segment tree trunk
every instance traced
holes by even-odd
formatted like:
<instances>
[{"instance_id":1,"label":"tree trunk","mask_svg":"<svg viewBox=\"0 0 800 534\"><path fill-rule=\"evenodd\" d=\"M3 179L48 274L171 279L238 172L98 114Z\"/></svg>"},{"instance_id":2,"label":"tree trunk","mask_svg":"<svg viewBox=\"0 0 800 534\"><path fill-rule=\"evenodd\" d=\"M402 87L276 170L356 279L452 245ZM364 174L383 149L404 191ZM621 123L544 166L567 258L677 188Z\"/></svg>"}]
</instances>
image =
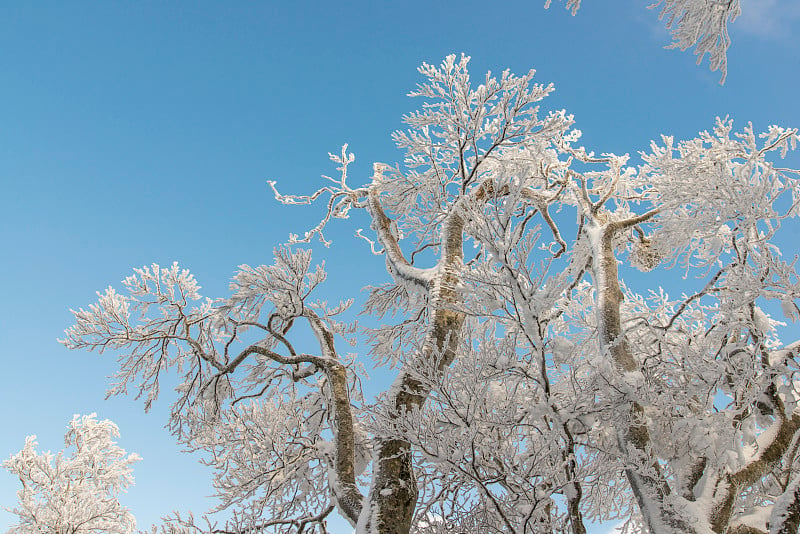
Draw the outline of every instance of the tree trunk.
<instances>
[{"instance_id":1,"label":"tree trunk","mask_svg":"<svg viewBox=\"0 0 800 534\"><path fill-rule=\"evenodd\" d=\"M429 302L431 317L425 342L420 355L405 365L416 367L418 371L433 371L433 377L439 377L455 358L465 316L461 308L463 299L458 293L457 289L461 281L461 270L463 266L463 219L452 213L442 230L443 238L442 257L439 262L439 270L429 286ZM378 440L372 484L369 495L369 506L358 523L365 526L363 531L370 534L409 534L418 492L414 473L411 445L407 441L393 437ZM402 370L392 386L390 400L398 418L422 406L430 391L429 386L416 379L414 371Z\"/></svg>"},{"instance_id":2,"label":"tree trunk","mask_svg":"<svg viewBox=\"0 0 800 534\"><path fill-rule=\"evenodd\" d=\"M692 524L667 507L664 501L670 494L670 487L661 474L661 470L656 460L649 457L648 447L650 439L643 412L643 407L633 400L620 405L614 417L618 443L622 457L626 458L631 452L640 458L645 458L649 468L655 475L646 474L635 468L625 468L625 473L646 525L651 532L658 534L666 527L670 533L678 531L688 534L697 532ZM624 377L633 375L639 371L639 366L622 331L621 324L620 307L623 297L618 278L617 261L613 251L613 238L619 228L612 223L603 223L593 220L587 225L594 234L591 238L593 253L593 275L597 298L597 319L601 350L609 355L616 370Z\"/></svg>"}]
</instances>

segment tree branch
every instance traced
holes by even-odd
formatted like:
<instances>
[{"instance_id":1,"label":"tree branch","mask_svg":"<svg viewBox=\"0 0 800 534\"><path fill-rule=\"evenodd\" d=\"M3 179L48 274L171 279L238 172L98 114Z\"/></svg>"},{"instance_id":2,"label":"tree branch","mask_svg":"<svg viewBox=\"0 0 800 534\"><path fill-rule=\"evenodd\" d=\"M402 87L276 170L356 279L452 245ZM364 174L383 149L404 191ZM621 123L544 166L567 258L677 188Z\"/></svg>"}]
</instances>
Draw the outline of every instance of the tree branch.
<instances>
[{"instance_id":1,"label":"tree branch","mask_svg":"<svg viewBox=\"0 0 800 534\"><path fill-rule=\"evenodd\" d=\"M426 270L415 267L405 258L396 237L392 232L392 220L386 215L380 202L378 188L373 186L368 192L368 210L373 222L372 226L378 237L379 241L385 250L387 266L391 274L403 281L411 282L427 290L432 273L430 270ZM381 164L375 164L376 172L375 183L380 183L382 169Z\"/></svg>"}]
</instances>

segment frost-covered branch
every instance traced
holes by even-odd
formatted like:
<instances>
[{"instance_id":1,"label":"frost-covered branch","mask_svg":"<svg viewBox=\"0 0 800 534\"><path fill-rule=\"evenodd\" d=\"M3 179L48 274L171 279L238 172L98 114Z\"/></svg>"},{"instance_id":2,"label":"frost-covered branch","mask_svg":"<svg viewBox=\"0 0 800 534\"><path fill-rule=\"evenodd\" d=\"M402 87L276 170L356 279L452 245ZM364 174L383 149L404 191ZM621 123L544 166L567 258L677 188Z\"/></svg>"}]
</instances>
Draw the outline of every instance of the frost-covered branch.
<instances>
[{"instance_id":1,"label":"frost-covered branch","mask_svg":"<svg viewBox=\"0 0 800 534\"><path fill-rule=\"evenodd\" d=\"M128 453L117 445L114 439L120 436L117 426L109 420L98 421L95 413L87 416L75 416L70 423L64 439L66 450L54 455L49 452L38 454L36 436L29 436L23 449L3 462L2 466L19 479L23 486L17 493L19 505L9 511L18 516L18 523L8 530L8 534L34 534L44 532L79 534L91 534L103 532L113 534L132 534L136 528L136 521L130 511L119 502L119 495L133 484L132 464L142 459L137 455Z\"/></svg>"},{"instance_id":2,"label":"frost-covered branch","mask_svg":"<svg viewBox=\"0 0 800 534\"><path fill-rule=\"evenodd\" d=\"M702 62L704 55L709 54L709 66L712 71L720 70L721 74L720 84L724 83L727 75L727 52L731 42L728 32L728 23L734 22L741 13L741 0L658 0L647 7L652 10L661 6L659 19L665 21L666 28L672 33L673 43L667 48L679 48L682 52L694 46L698 65ZM566 0L566 7L575 15L581 6L582 0ZM552 0L546 0L544 8L549 8Z\"/></svg>"},{"instance_id":3,"label":"frost-covered branch","mask_svg":"<svg viewBox=\"0 0 800 534\"><path fill-rule=\"evenodd\" d=\"M178 373L170 426L185 446L214 468L219 507L233 518L220 527L174 516L169 533L252 532L321 533L333 511L352 522L359 534L440 534L448 532L583 533L591 521L623 521L631 532L719 534L792 531L797 526L800 428L800 361L797 344L780 341L781 324L766 313L772 300L791 321L799 317L800 280L795 260L786 260L775 238L800 215L800 171L776 164L799 140L796 130L773 126L758 135L749 124L737 132L728 118L685 142L665 136L637 157L596 154L577 144L581 136L564 110L540 116L539 105L553 87L533 83L533 72L470 80L467 57L448 56L441 64L421 66L423 81L411 95L425 101L405 118L408 129L393 135L405 157L392 166L376 162L361 186L350 186L351 153L330 156L341 173L311 195L275 195L284 204L318 204L320 221L296 241L326 240L327 225L357 209L371 218L371 229L358 233L385 262L387 278L371 287L363 309L376 323L363 331L374 362L397 370L391 386L368 404L361 398L362 355L342 355L336 343L357 343L355 326L340 322L352 299L331 307L311 296L326 277L323 267L312 268L310 251L278 248L272 265L240 266L225 300L202 299L193 277L176 266L141 268L125 282L127 294L108 289L93 306L77 312L64 341L68 347L118 351L120 364L112 394L134 387L150 406L166 373ZM626 284L628 264L644 272ZM661 288L681 284L677 299Z\"/></svg>"},{"instance_id":4,"label":"frost-covered branch","mask_svg":"<svg viewBox=\"0 0 800 534\"><path fill-rule=\"evenodd\" d=\"M709 54L709 66L712 71L720 70L721 74L720 83L724 83L727 75L727 52L731 42L727 26L729 22L734 22L741 12L740 0L660 0L651 6L652 9L662 5L659 18L666 21L666 26L674 38L670 48L678 48L683 51L694 46L698 65L702 62L704 55Z\"/></svg>"},{"instance_id":5,"label":"frost-covered branch","mask_svg":"<svg viewBox=\"0 0 800 534\"><path fill-rule=\"evenodd\" d=\"M424 270L413 266L405 257L400 247L394 223L386 214L381 204L379 196L380 192L379 186L383 181L383 165L377 162L374 167L373 186L368 193L368 211L373 220L372 227L378 236L378 240L384 248L388 270L397 278L398 284L402 285L405 282L420 286L422 290L427 290L432 274L432 270Z\"/></svg>"},{"instance_id":6,"label":"frost-covered branch","mask_svg":"<svg viewBox=\"0 0 800 534\"><path fill-rule=\"evenodd\" d=\"M177 369L181 374L170 425L188 448L207 451L217 472L215 483L224 508L249 504L255 506L279 495L295 493L310 482L327 494L354 523L359 516L362 498L356 484L356 452L365 443L357 436L350 396L358 394L348 361L340 359L334 345L334 335L349 336L350 329L333 318L350 304L344 303L335 310L309 300L310 293L326 278L322 268L312 269L310 252L276 249L274 265L254 267L243 265L231 284L232 297L218 301L204 300L201 308L190 308L190 300L200 300L197 284L187 270L158 268L140 269L125 281L131 295L126 297L111 289L87 310L75 311L76 325L67 330L66 346L126 350L120 358L119 382L111 394L124 391L129 382L139 379L138 390L147 395L146 408L156 398L162 373ZM313 494L284 509L274 524L299 525L298 515L329 507L329 501ZM306 321L319 344L319 355L298 353L287 337L299 321ZM251 462L253 433L259 434L264 462L275 470ZM261 333L260 341L243 343L254 330ZM322 436L330 431L334 441L330 443ZM277 469L291 464L293 469Z\"/></svg>"}]
</instances>

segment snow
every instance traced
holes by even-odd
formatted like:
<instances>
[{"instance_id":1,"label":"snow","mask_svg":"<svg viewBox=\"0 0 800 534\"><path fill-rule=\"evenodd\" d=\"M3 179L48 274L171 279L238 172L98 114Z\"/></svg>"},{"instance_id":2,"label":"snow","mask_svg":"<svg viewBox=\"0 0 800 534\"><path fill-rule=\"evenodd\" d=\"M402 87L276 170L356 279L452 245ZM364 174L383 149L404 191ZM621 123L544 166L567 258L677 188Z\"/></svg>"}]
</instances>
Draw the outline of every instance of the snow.
<instances>
[{"instance_id":1,"label":"snow","mask_svg":"<svg viewBox=\"0 0 800 534\"><path fill-rule=\"evenodd\" d=\"M767 525L770 520L770 515L772 510L772 506L759 506L749 511L748 513L737 516L734 523L742 524L761 531L767 531Z\"/></svg>"},{"instance_id":2,"label":"snow","mask_svg":"<svg viewBox=\"0 0 800 534\"><path fill-rule=\"evenodd\" d=\"M796 502L800 501L800 476L795 475L794 479L791 481L786 490L776 502L773 508L770 518L770 529L769 534L780 534L781 527L783 526L785 521L789 518L792 511L790 507L797 506Z\"/></svg>"},{"instance_id":3,"label":"snow","mask_svg":"<svg viewBox=\"0 0 800 534\"><path fill-rule=\"evenodd\" d=\"M755 228L769 227L781 199L769 193L798 187L773 174L742 172L742 161L770 170L772 148L760 149L750 128L734 134L730 120L719 120L714 131L676 145L671 137L654 144L639 168L619 171L626 158L572 147L571 117L560 111L539 120L535 108L552 87L530 83L534 74L487 79L478 90L470 86L466 57L449 56L441 66L423 66L427 80L418 88L426 103L407 119L411 130L394 136L411 163L404 168L376 164L370 184L353 190L346 182L350 153L334 156L342 176L310 196L275 196L285 204L309 204L320 198L326 214L303 238L320 237L332 219L346 217L350 209L366 211L385 255L391 290L370 302L376 315L396 322L375 335L386 358L400 366L396 379L373 406L362 401L363 362L340 357L329 340L348 330L328 316L338 312L313 303L309 294L326 278L323 266L311 270L311 251L280 247L271 266L241 266L231 285L232 296L188 309L187 300L199 299L198 285L188 271L154 265L125 280L130 297L110 289L86 310L78 311L65 343L71 348L123 348L115 393L133 385L146 400L158 395L160 372L181 371L172 423L193 426L181 439L188 445L217 457L217 484L237 514L253 495L293 495L298 497L264 505L289 520L326 505L342 490L336 464L336 430L324 368L336 358L346 370L358 436L356 470L374 478L355 526L359 534L377 531L380 497L392 498L393 481L382 480L377 451L367 460L366 443L398 438L412 446L422 506L435 510L464 503L486 505L487 522L515 521L548 501L576 497L572 477L583 485L587 517L620 517L630 513L632 486L647 524L670 534L677 523L697 534L709 534L708 519L729 488L716 478L757 460L778 431L777 422L764 429L755 418L742 421L740 435L733 422L757 407L744 392L764 392L797 343L770 353L771 370L762 368L754 338L766 338L768 349L780 346L770 318L757 306L750 325L746 312L758 296L796 285L794 267L780 264ZM634 230L621 231L612 219L639 214L647 203L661 211L649 223L653 245L686 270L705 278L709 269L726 269L704 294L668 303L666 295L647 298L630 291L614 310L620 286L614 263ZM585 222L575 247L557 259L535 225L547 230L540 203L550 202L556 219ZM694 489L695 503L664 495L652 480L659 465L671 484L692 459L705 457L709 463ZM401 388L424 381L414 394L431 394L419 408L397 414ZM459 340L457 361L445 370L430 364L443 340ZM454 166L454 154L466 147L479 178L468 186ZM403 255L413 248L437 259L431 269L412 266ZM308 355L297 354L291 343L308 341L308 324L315 334ZM507 123L521 133L510 143L494 138ZM482 149L496 140L491 165L478 167ZM471 238L479 253L463 265L464 238ZM671 272L659 268L643 280L654 288ZM296 363L321 362L315 376L298 372ZM748 261L734 264L730 241L746 253ZM631 421L633 403L644 409L645 419ZM261 340L242 339L240 325L252 326L247 336L264 335ZM576 459L576 475L565 473L565 458ZM587 448L571 447L570 427ZM446 484L456 492L443 497L434 490ZM795 317L794 302L784 301L783 312ZM765 491L755 484L753 494L757 500ZM718 389L730 402L715 402ZM589 260L594 266L591 276L583 272ZM782 500L776 518L790 506ZM550 233L574 232L574 225Z\"/></svg>"}]
</instances>

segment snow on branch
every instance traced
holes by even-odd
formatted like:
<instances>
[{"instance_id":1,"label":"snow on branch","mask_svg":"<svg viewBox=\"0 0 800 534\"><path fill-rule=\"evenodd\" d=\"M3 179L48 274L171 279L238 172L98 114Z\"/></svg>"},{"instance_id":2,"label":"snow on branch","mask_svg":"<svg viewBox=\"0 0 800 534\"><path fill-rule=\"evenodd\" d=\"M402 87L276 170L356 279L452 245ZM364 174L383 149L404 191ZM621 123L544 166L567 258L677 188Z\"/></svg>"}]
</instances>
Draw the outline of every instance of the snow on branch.
<instances>
[{"instance_id":1,"label":"snow on branch","mask_svg":"<svg viewBox=\"0 0 800 534\"><path fill-rule=\"evenodd\" d=\"M18 523L8 530L8 534L31 534L37 532L68 532L72 534L89 534L100 532L115 534L134 534L137 522L131 512L119 502L117 497L133 484L132 464L142 459L136 454L126 452L113 440L119 437L118 427L109 420L98 421L95 414L81 416L75 415L68 427L64 440L66 449L55 455L49 452L38 454L36 436L28 436L23 449L3 462L2 466L20 479L23 488L17 492L19 505L8 511L18 516Z\"/></svg>"},{"instance_id":2,"label":"snow on branch","mask_svg":"<svg viewBox=\"0 0 800 534\"><path fill-rule=\"evenodd\" d=\"M282 204L323 204L321 220L293 242L328 241L324 234L330 221L363 209L372 227L357 234L386 262L387 280L372 287L363 310L381 324L364 332L379 365L397 367L397 377L372 404L362 398L363 358L338 353L338 340L354 341L355 326L338 322L352 299L331 305L311 299L325 277L324 266L313 266L310 250L278 246L271 265L241 265L224 300L201 299L195 278L177 266L138 268L121 292L110 288L86 309L78 310L63 343L69 347L120 351L120 367L114 393L134 384L150 406L164 371L180 375L170 425L187 449L201 451L213 469L220 505L233 519L222 526L176 515L165 532L325 532L326 518L336 511L362 532L437 533L459 528L472 532L584 532L589 521L623 520L631 532L698 534L760 531L787 532L796 527L798 451L800 447L800 366L796 343L781 342L782 323L769 316L771 300L792 320L799 316L800 281L795 260L784 258L775 238L800 216L800 171L777 162L797 146L798 130L772 126L760 135L749 124L737 132L728 118L685 142L665 135L637 158L584 149L566 111L540 113L540 105L553 86L533 83L533 72L469 78L468 57L451 55L438 65L424 64L414 96L421 106L405 117L408 129L394 134L404 160L394 165L375 163L361 186L350 186L353 157L346 149L331 157L341 173L309 196L274 193ZM678 285L677 299L659 286ZM628 265L645 272L631 280Z\"/></svg>"},{"instance_id":3,"label":"snow on branch","mask_svg":"<svg viewBox=\"0 0 800 534\"><path fill-rule=\"evenodd\" d=\"M213 342L220 334L211 324L213 308L211 299L201 299L198 284L188 270L180 269L177 262L165 269L156 264L138 269L123 281L129 295L118 294L111 286L102 294L98 293L99 300L87 309L72 310L76 323L65 331L65 338L59 341L69 348L84 348L97 351L128 349L130 353L120 356L120 368L115 376L116 382L109 391L109 395L125 393L130 382L139 380L137 397L144 396L146 410L159 395L159 375L183 357L191 355L197 358L195 366L206 366L220 371L224 364L215 350Z\"/></svg>"},{"instance_id":4,"label":"snow on branch","mask_svg":"<svg viewBox=\"0 0 800 534\"><path fill-rule=\"evenodd\" d=\"M667 48L679 48L682 52L694 46L698 65L702 62L704 55L709 54L709 66L711 70L721 72L720 84L724 84L727 74L727 52L731 42L728 31L728 24L733 22L741 15L741 0L657 0L647 8L652 9L660 7L659 19L664 21L666 27L672 35L673 41ZM581 6L581 0L566 0L566 7L575 16ZM550 7L552 0L546 0L545 9Z\"/></svg>"},{"instance_id":5,"label":"snow on branch","mask_svg":"<svg viewBox=\"0 0 800 534\"><path fill-rule=\"evenodd\" d=\"M275 181L268 181L277 201L285 205L298 205L311 204L323 195L328 194L327 210L323 218L316 226L305 232L301 239L297 234L291 234L289 238L289 244L302 243L308 243L316 236L327 248L332 243L324 237L324 230L329 221L333 218L348 218L350 209L354 207L362 207L361 201L365 193L364 188L353 190L347 184L347 178L348 166L355 161L355 155L347 151L348 144L343 144L340 155L329 153L330 160L339 164L340 177L336 179L326 176L322 177L336 185L321 188L310 195L284 195L278 192Z\"/></svg>"},{"instance_id":6,"label":"snow on branch","mask_svg":"<svg viewBox=\"0 0 800 534\"><path fill-rule=\"evenodd\" d=\"M740 0L659 0L649 8L655 8L663 4L659 18L666 21L666 27L672 34L673 42L669 47L684 51L694 45L698 65L702 62L704 55L709 54L709 64L711 71L721 71L720 85L724 83L727 75L727 52L731 42L727 26L729 22L734 22L741 12Z\"/></svg>"},{"instance_id":7,"label":"snow on branch","mask_svg":"<svg viewBox=\"0 0 800 534\"><path fill-rule=\"evenodd\" d=\"M319 524L330 511L331 502L348 502L351 519L357 518L361 499L355 477L361 474L355 463L364 446L354 427L352 402L361 396L351 371L351 360L338 358L333 336L351 334L353 329L334 320L352 301L333 306L309 300L313 291L325 278L324 266L312 266L310 251L279 247L274 250L274 264L254 267L243 265L233 279L229 299L201 300L193 275L174 264L168 269L155 265L137 270L123 282L128 294L123 295L110 288L87 310L73 311L77 323L68 329L63 343L69 347L121 351L113 394L124 392L130 383L136 383L148 409L157 396L164 373L178 371L177 399L173 405L169 426L187 448L206 452L216 472L215 483L223 508L231 508L251 525L258 520L243 510L262 510L265 502L293 494L293 502L276 515L274 525L297 526ZM306 321L319 346L319 354L304 354L294 349L292 329L300 321ZM253 465L253 443L258 443L258 463Z\"/></svg>"}]
</instances>

